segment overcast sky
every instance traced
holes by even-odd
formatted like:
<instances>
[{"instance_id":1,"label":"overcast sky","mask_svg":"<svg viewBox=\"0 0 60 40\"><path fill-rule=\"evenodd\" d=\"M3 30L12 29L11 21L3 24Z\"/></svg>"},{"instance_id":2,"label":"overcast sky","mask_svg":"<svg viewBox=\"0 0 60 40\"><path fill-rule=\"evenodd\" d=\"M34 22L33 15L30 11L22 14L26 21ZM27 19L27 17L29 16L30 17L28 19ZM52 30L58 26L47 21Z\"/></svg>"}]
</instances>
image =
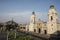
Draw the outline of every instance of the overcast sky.
<instances>
[{"instance_id":1,"label":"overcast sky","mask_svg":"<svg viewBox=\"0 0 60 40\"><path fill-rule=\"evenodd\" d=\"M40 19L39 18L43 21L47 21L48 19L47 20L48 16L48 11L51 4L53 4L54 5L56 10L57 10L58 14L58 19L59 17L58 21L60 21L60 0L0 0L0 22L5 22L11 20L12 20L13 17L13 20L17 22L18 23L28 23L30 19L30 17L33 11L35 11L36 17L36 19Z\"/></svg>"}]
</instances>

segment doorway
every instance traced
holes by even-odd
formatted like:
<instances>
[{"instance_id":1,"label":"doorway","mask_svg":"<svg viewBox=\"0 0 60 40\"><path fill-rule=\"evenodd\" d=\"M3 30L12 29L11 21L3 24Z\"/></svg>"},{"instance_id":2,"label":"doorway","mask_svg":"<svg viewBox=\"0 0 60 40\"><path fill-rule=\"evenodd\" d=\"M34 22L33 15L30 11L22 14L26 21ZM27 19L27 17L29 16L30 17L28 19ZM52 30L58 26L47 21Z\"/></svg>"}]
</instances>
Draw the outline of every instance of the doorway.
<instances>
[{"instance_id":1,"label":"doorway","mask_svg":"<svg viewBox=\"0 0 60 40\"><path fill-rule=\"evenodd\" d=\"M47 30L44 30L44 34L47 34Z\"/></svg>"},{"instance_id":2,"label":"doorway","mask_svg":"<svg viewBox=\"0 0 60 40\"><path fill-rule=\"evenodd\" d=\"M39 33L41 33L41 29L39 27L38 32Z\"/></svg>"},{"instance_id":3,"label":"doorway","mask_svg":"<svg viewBox=\"0 0 60 40\"><path fill-rule=\"evenodd\" d=\"M36 32L36 29L34 29L34 32Z\"/></svg>"}]
</instances>

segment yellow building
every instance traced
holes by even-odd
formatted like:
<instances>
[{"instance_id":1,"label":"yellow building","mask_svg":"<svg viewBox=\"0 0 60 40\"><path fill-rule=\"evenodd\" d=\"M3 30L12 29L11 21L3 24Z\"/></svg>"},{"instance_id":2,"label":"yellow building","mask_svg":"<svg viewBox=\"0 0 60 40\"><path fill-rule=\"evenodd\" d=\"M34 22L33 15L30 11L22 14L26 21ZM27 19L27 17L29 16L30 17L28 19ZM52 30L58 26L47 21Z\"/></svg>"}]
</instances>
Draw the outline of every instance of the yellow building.
<instances>
[{"instance_id":1,"label":"yellow building","mask_svg":"<svg viewBox=\"0 0 60 40\"><path fill-rule=\"evenodd\" d=\"M48 11L48 21L47 22L43 22L40 18L37 22L36 19L36 15L34 11L33 11L31 16L30 19L30 23L25 26L26 27L25 30L30 32L34 32L42 34L56 34L58 30L59 32L60 30L60 23L58 23L58 17L56 9L55 10L54 5L51 5Z\"/></svg>"}]
</instances>

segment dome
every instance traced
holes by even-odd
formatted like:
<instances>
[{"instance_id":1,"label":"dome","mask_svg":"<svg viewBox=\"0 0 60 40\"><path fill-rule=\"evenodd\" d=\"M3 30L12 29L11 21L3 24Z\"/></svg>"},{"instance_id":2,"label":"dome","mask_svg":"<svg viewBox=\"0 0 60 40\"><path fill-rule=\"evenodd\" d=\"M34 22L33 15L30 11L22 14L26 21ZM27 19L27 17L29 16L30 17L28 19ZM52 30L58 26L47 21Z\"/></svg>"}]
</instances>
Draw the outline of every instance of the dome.
<instances>
[{"instance_id":1,"label":"dome","mask_svg":"<svg viewBox=\"0 0 60 40\"><path fill-rule=\"evenodd\" d=\"M33 10L32 14L35 15L35 12Z\"/></svg>"},{"instance_id":2,"label":"dome","mask_svg":"<svg viewBox=\"0 0 60 40\"><path fill-rule=\"evenodd\" d=\"M50 8L54 8L54 5L51 5Z\"/></svg>"}]
</instances>

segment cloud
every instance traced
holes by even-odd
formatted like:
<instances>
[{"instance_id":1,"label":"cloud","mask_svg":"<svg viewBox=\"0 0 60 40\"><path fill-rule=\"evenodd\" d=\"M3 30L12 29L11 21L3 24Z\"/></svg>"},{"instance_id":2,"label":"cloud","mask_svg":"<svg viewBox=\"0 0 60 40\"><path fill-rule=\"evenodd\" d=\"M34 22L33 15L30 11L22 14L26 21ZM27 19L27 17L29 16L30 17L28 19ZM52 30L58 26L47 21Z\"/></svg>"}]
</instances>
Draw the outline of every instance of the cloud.
<instances>
[{"instance_id":1,"label":"cloud","mask_svg":"<svg viewBox=\"0 0 60 40\"><path fill-rule=\"evenodd\" d=\"M1 18L0 21L7 21L12 19L13 17L14 21L16 21L18 23L26 23L30 22L30 16L32 15L32 11L23 11L21 12L15 12L2 14L0 17ZM45 12L39 12L35 11L36 16L36 20L40 19L39 18L44 21L45 20L47 20L47 13Z\"/></svg>"},{"instance_id":2,"label":"cloud","mask_svg":"<svg viewBox=\"0 0 60 40\"><path fill-rule=\"evenodd\" d=\"M11 20L12 20L13 17L13 20L17 22L18 23L26 23L30 22L30 16L32 15L32 11L22 11L24 12L19 12L9 13L5 13L0 15L0 22L5 22ZM35 11L36 17L36 22L39 18L40 19L43 21L47 21L48 19L48 13L44 12L39 12ZM58 16L60 17L59 14ZM59 20L58 19L58 21L59 21Z\"/></svg>"},{"instance_id":3,"label":"cloud","mask_svg":"<svg viewBox=\"0 0 60 40\"><path fill-rule=\"evenodd\" d=\"M1 17L0 21L5 21L13 19L12 18L17 22L22 23L26 23L28 21L31 14L31 11L22 11L24 12L20 12L8 13L4 13L0 15L0 19Z\"/></svg>"}]
</instances>

